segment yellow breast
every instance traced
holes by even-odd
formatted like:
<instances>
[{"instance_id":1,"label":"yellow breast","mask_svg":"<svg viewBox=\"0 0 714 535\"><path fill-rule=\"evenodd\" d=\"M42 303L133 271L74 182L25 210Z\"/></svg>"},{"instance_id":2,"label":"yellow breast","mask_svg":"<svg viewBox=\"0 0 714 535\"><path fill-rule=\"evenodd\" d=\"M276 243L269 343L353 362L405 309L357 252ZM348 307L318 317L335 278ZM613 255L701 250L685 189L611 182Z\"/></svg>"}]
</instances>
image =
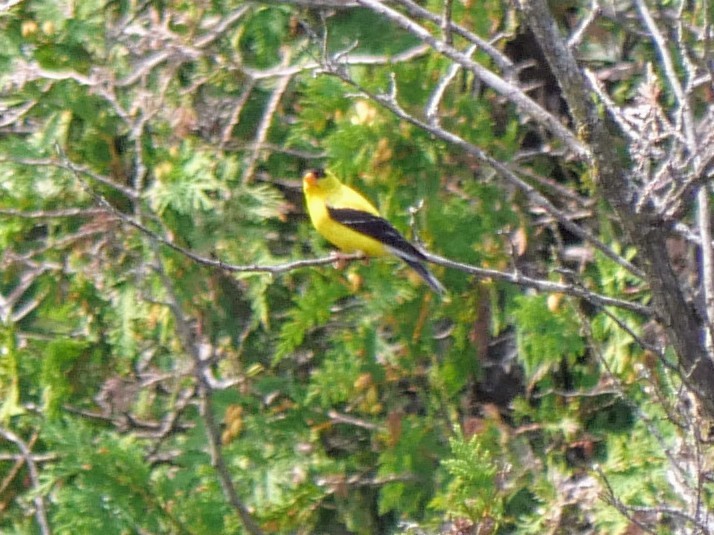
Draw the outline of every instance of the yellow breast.
<instances>
[{"instance_id":1,"label":"yellow breast","mask_svg":"<svg viewBox=\"0 0 714 535\"><path fill-rule=\"evenodd\" d=\"M304 186L308 212L313 225L323 237L344 252L362 252L370 256L381 256L387 254L387 250L381 242L353 230L331 219L328 212L327 206L346 207L364 211L374 215L378 215L376 208L357 192L350 188L340 183L332 187L324 187L324 180L322 186L304 181Z\"/></svg>"}]
</instances>

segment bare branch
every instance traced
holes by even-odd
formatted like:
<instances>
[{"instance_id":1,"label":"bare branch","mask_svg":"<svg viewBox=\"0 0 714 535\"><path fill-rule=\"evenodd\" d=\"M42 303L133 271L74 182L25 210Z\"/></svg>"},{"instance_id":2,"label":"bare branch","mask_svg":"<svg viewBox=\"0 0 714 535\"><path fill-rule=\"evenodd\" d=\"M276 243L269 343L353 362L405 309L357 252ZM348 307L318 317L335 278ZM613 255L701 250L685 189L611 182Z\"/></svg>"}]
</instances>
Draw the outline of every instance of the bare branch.
<instances>
[{"instance_id":1,"label":"bare branch","mask_svg":"<svg viewBox=\"0 0 714 535\"><path fill-rule=\"evenodd\" d=\"M462 68L458 63L452 63L445 74L438 83L426 105L424 115L428 122L433 125L439 126L440 122L438 113L440 104L445 94L446 90ZM477 48L473 44L466 52L466 56L470 58Z\"/></svg>"},{"instance_id":2,"label":"bare branch","mask_svg":"<svg viewBox=\"0 0 714 535\"><path fill-rule=\"evenodd\" d=\"M508 99L525 113L544 126L570 148L578 157L583 158L588 157L588 149L561 123L559 119L544 109L519 88L508 82L480 64L472 60L442 40L436 38L426 29L400 13L387 6L379 0L356 0L362 5L369 8L400 26L438 52L461 65L475 75L487 85Z\"/></svg>"},{"instance_id":3,"label":"bare branch","mask_svg":"<svg viewBox=\"0 0 714 535\"><path fill-rule=\"evenodd\" d=\"M259 147L266 141L269 129L281 99L287 89L292 77L288 75L279 78L275 88L272 93L266 105L255 136L255 147L250 155L242 176L241 182L245 184L252 181L256 166L260 153ZM286 54L282 61L285 66L289 63L289 54Z\"/></svg>"},{"instance_id":4,"label":"bare branch","mask_svg":"<svg viewBox=\"0 0 714 535\"><path fill-rule=\"evenodd\" d=\"M248 533L252 535L263 535L263 531L253 518L251 513L238 494L222 452L220 438L220 430L215 418L212 402L212 392L210 387L203 376L203 370L207 364L202 358L200 349L197 344L189 323L189 319L185 316L172 282L165 272L158 251L157 244L153 244L156 262L155 268L169 299L169 306L175 320L176 330L185 351L192 357L194 365L194 375L198 384L198 391L200 402L200 410L205 426L212 463L227 499L238 515Z\"/></svg>"},{"instance_id":5,"label":"bare branch","mask_svg":"<svg viewBox=\"0 0 714 535\"><path fill-rule=\"evenodd\" d=\"M347 9L359 7L358 2L351 0L263 0L269 4L291 4L308 8L319 8L342 9Z\"/></svg>"},{"instance_id":6,"label":"bare branch","mask_svg":"<svg viewBox=\"0 0 714 535\"><path fill-rule=\"evenodd\" d=\"M147 57L134 67L129 75L122 79L115 82L115 87L125 87L133 85L150 73L153 69L169 60L181 63L194 60L201 56L202 50L212 43L223 34L239 20L252 8L251 4L245 4L218 21L213 27L201 36L197 38L192 46L184 44L179 37L172 34L163 49Z\"/></svg>"},{"instance_id":7,"label":"bare branch","mask_svg":"<svg viewBox=\"0 0 714 535\"><path fill-rule=\"evenodd\" d=\"M338 52L334 56L339 58L341 64L354 66L367 65L389 65L407 62L425 55L431 48L427 45L419 45L392 56L378 55L371 55L351 54L343 52ZM251 78L256 81L273 78L280 78L295 75L303 72L318 71L322 69L324 63L315 61L308 61L297 65L287 66L281 66L260 70L249 68L244 68L243 72Z\"/></svg>"},{"instance_id":8,"label":"bare branch","mask_svg":"<svg viewBox=\"0 0 714 535\"><path fill-rule=\"evenodd\" d=\"M341 423L363 428L372 431L380 431L384 430L384 427L365 420L360 418L340 413L335 410L329 410L327 414L331 421L337 423Z\"/></svg>"},{"instance_id":9,"label":"bare branch","mask_svg":"<svg viewBox=\"0 0 714 535\"><path fill-rule=\"evenodd\" d=\"M534 279L517 274L511 274L477 267L457 262L423 251L428 261L484 278L492 278L534 288L543 291L564 293L583 298L599 306L613 306L629 310L646 315L651 315L652 311L648 307L635 303L597 294L580 287L572 286ZM236 273L268 273L276 275L305 267L325 265L335 262L334 256L324 258L299 260L271 266L254 264L250 265L233 265L214 258L206 258L178 245L167 239L157 234L135 219L116 210L102 197L95 194L97 201L123 221L146 235L153 243L164 245L202 265ZM361 253L341 255L341 260L350 261L364 258Z\"/></svg>"},{"instance_id":10,"label":"bare branch","mask_svg":"<svg viewBox=\"0 0 714 535\"><path fill-rule=\"evenodd\" d=\"M44 498L40 492L41 484L37 467L30 448L24 440L10 430L0 427L0 435L8 441L13 443L20 451L28 468L31 483L34 490L34 494L33 501L35 505L35 516L40 532L44 535L51 535L52 531L48 522Z\"/></svg>"},{"instance_id":11,"label":"bare branch","mask_svg":"<svg viewBox=\"0 0 714 535\"><path fill-rule=\"evenodd\" d=\"M461 37L474 44L481 50L488 54L497 66L509 77L513 71L513 64L509 58L489 42L452 21L445 25L444 18L429 11L412 0L394 0L394 3L403 7L414 17L423 18L431 22L442 26L442 31L447 30Z\"/></svg>"},{"instance_id":12,"label":"bare branch","mask_svg":"<svg viewBox=\"0 0 714 535\"><path fill-rule=\"evenodd\" d=\"M584 240L590 243L612 260L640 278L645 274L638 268L619 255L597 238L572 221L570 217L557 208L546 198L528 183L522 180L505 165L479 148L453 133L435 125L430 125L411 115L401 108L391 95L381 95L372 93L357 84L338 68L333 68L330 72L349 84L357 88L371 99L388 109L398 117L431 134L463 150L491 167L503 178L525 192L531 201L545 210L550 214L569 231Z\"/></svg>"},{"instance_id":13,"label":"bare branch","mask_svg":"<svg viewBox=\"0 0 714 535\"><path fill-rule=\"evenodd\" d=\"M588 12L568 40L568 47L573 48L577 47L581 42L587 30L600 13L600 7L599 0L591 0L591 4Z\"/></svg>"},{"instance_id":14,"label":"bare branch","mask_svg":"<svg viewBox=\"0 0 714 535\"><path fill-rule=\"evenodd\" d=\"M30 211L7 208L0 208L0 215L25 219L50 219L76 217L87 217L91 218L100 215L108 214L107 210L100 208L93 208L70 208L51 210L42 210Z\"/></svg>"},{"instance_id":15,"label":"bare branch","mask_svg":"<svg viewBox=\"0 0 714 535\"><path fill-rule=\"evenodd\" d=\"M5 162L35 167L45 166L68 170L74 174L80 174L88 177L95 181L118 191L122 193L131 199L137 198L138 194L132 189L118 183L110 178L95 172L87 166L74 163L67 159L59 160L50 158L28 159L24 159L8 158L0 156L0 162Z\"/></svg>"},{"instance_id":16,"label":"bare branch","mask_svg":"<svg viewBox=\"0 0 714 535\"><path fill-rule=\"evenodd\" d=\"M451 30L452 22L452 0L444 0L444 4L442 14L441 26L443 38L447 44L452 45L453 43L453 39Z\"/></svg>"},{"instance_id":17,"label":"bare branch","mask_svg":"<svg viewBox=\"0 0 714 535\"><path fill-rule=\"evenodd\" d=\"M635 245L652 292L654 306L677 354L684 372L683 379L696 395L706 413L714 415L714 365L708 355L704 342L705 332L695 309L685 299L676 276L666 255L667 224L659 219L656 212L649 210L637 211L637 193L632 183L627 180L627 172L615 150L617 144L591 98L591 93L570 49L565 44L544 0L520 0L519 5L539 43L559 83L578 130L584 134L585 141L591 145L592 163L601 192L613 208L631 243Z\"/></svg>"},{"instance_id":18,"label":"bare branch","mask_svg":"<svg viewBox=\"0 0 714 535\"><path fill-rule=\"evenodd\" d=\"M696 169L700 167L699 149L696 137L692 112L688 97L680 81L666 41L656 24L644 0L634 0L637 8L660 54L667 80L677 99L683 119L684 133L687 141L688 151L693 157L693 167ZM709 202L709 193L706 188L700 188L697 197L697 222L702 240L701 253L702 257L701 274L705 299L706 321L706 345L711 358L714 359L714 333L712 325L714 321L714 251L710 245L712 240L711 217ZM686 47L681 51L686 52Z\"/></svg>"},{"instance_id":19,"label":"bare branch","mask_svg":"<svg viewBox=\"0 0 714 535\"><path fill-rule=\"evenodd\" d=\"M255 87L255 79L249 78L243 87L241 93L235 101L230 118L223 130L221 138L222 145L225 146L230 140L234 127L239 123L240 115L252 92ZM283 77L280 79L284 79L288 77Z\"/></svg>"},{"instance_id":20,"label":"bare branch","mask_svg":"<svg viewBox=\"0 0 714 535\"><path fill-rule=\"evenodd\" d=\"M540 279L535 279L516 272L505 272L478 267L454 261L422 250L422 252L430 262L473 275L480 279L489 279L498 280L546 292L561 293L581 298L598 307L612 306L641 314L650 317L653 313L652 309L644 305L598 294L589 290L582 286L553 282Z\"/></svg>"}]
</instances>

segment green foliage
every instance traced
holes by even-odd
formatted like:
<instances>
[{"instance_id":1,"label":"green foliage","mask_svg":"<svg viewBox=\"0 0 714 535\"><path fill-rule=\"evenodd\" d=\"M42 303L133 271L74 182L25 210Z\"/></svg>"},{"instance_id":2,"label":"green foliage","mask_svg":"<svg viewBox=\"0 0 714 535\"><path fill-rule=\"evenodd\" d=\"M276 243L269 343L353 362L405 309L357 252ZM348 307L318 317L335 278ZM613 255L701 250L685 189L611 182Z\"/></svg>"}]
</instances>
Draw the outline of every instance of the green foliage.
<instances>
[{"instance_id":1,"label":"green foliage","mask_svg":"<svg viewBox=\"0 0 714 535\"><path fill-rule=\"evenodd\" d=\"M56 339L46 346L42 361L43 365L41 379L44 389L44 408L47 415L51 418L55 418L59 415L63 404L68 401L73 392L73 386L70 380L73 371L84 362L86 364L86 355L89 347L86 342L67 339Z\"/></svg>"},{"instance_id":2,"label":"green foliage","mask_svg":"<svg viewBox=\"0 0 714 535\"><path fill-rule=\"evenodd\" d=\"M287 321L282 325L278 344L275 355L276 363L301 345L309 331L326 323L331 318L330 305L342 297L344 290L333 284L326 283L317 278L311 291L295 298L295 305L289 312Z\"/></svg>"},{"instance_id":3,"label":"green foliage","mask_svg":"<svg viewBox=\"0 0 714 535\"><path fill-rule=\"evenodd\" d=\"M388 483L381 489L379 499L379 510L381 514L391 511L421 517L434 491L432 478L435 471L436 460L444 453L445 447L439 443L438 431L426 422L407 417L401 423L400 434L395 441L393 436L389 439L395 442L380 455L378 474L386 478L403 475L405 480Z\"/></svg>"},{"instance_id":4,"label":"green foliage","mask_svg":"<svg viewBox=\"0 0 714 535\"><path fill-rule=\"evenodd\" d=\"M182 215L199 213L203 211L210 211L216 206L211 197L220 189L220 183L214 179L213 168L216 161L214 155L198 151L184 145L175 159L171 158L157 165L162 170L157 172L157 180L147 194L153 209L161 215L168 207Z\"/></svg>"},{"instance_id":5,"label":"green foliage","mask_svg":"<svg viewBox=\"0 0 714 535\"><path fill-rule=\"evenodd\" d=\"M579 326L574 315L565 308L559 312L551 312L548 307L547 296L517 296L514 301L515 307L512 313L515 318L517 327L519 352L527 375L536 381L543 376L563 359L573 362L585 349L584 341L579 331Z\"/></svg>"},{"instance_id":6,"label":"green foliage","mask_svg":"<svg viewBox=\"0 0 714 535\"><path fill-rule=\"evenodd\" d=\"M15 338L15 334L10 327L5 327L0 332L0 351L2 354L0 361L0 395L3 401L0 407L0 422L4 423L11 417L17 414L21 411L20 404L20 394L19 383L20 379L18 367L18 353Z\"/></svg>"},{"instance_id":7,"label":"green foliage","mask_svg":"<svg viewBox=\"0 0 714 535\"><path fill-rule=\"evenodd\" d=\"M91 532L98 530L120 534L132 529L143 529L153 531L173 530L189 519L178 505L193 500L176 492L176 488L169 484L168 474L160 471L153 475L144 460L142 448L132 437L117 438L102 433L97 436L95 431L77 423L70 426L62 423L46 428L46 438L48 445L60 456L60 460L46 475L46 484L56 487L55 498L57 506L53 519L59 533ZM209 516L213 516L212 527L217 528L221 525L210 511L206 511ZM195 517L191 522L202 523L203 518ZM189 510L195 514L200 510L194 505Z\"/></svg>"},{"instance_id":8,"label":"green foliage","mask_svg":"<svg viewBox=\"0 0 714 535\"><path fill-rule=\"evenodd\" d=\"M450 439L451 457L443 460L442 464L452 478L445 495L431 505L446 509L449 514L457 516L465 516L475 521L488 517L493 517L497 518L502 514L503 504L499 494L496 478L500 468L490 452L481 444L482 439L476 435L468 439L461 437L454 437Z\"/></svg>"},{"instance_id":9,"label":"green foliage","mask_svg":"<svg viewBox=\"0 0 714 535\"><path fill-rule=\"evenodd\" d=\"M621 509L639 506L651 531L685 532L694 522L655 511L662 504L692 516L712 511L705 426L684 393L688 382L663 332L642 314L557 294L540 296L517 284L438 265L430 266L450 292L438 298L402 262L390 257L333 265L296 265L332 250L307 221L299 178L307 167L326 167L366 195L403 234L456 263L551 280L567 272L570 285L625 301L649 304L649 287L634 274L565 230L539 202L473 155L478 150L496 159L546 197L570 220L626 261L639 262L587 167L555 135L462 67L386 17L364 7L317 8L294 2L66 2L27 0L4 8L0 25L0 432L0 479L0 533L36 533L35 498L42 499L52 533L247 533L228 485L265 533L435 533L462 528L493 533L630 533L635 527ZM641 67L661 55L617 18L597 17L577 51L618 103L639 96ZM450 2L451 20L512 55L523 32L517 12L500 1ZM435 20L404 12L418 27L464 54L473 42L442 26L444 1L418 2ZM572 121L551 107L560 97L531 76L530 58L520 57L504 81L526 72L520 86L568 129ZM686 22L677 31L707 28L706 9L675 10ZM583 2L552 9L564 29L590 7ZM497 62L480 46L469 59L497 72ZM437 126L473 145L471 152L434 135ZM378 94L413 120L399 118L367 93ZM637 77L618 80L608 66L629 67ZM698 279L675 265L683 289ZM706 116L707 98L693 104L693 113ZM692 44L691 58L707 57L702 45ZM633 28L640 17L618 5Z\"/></svg>"}]
</instances>

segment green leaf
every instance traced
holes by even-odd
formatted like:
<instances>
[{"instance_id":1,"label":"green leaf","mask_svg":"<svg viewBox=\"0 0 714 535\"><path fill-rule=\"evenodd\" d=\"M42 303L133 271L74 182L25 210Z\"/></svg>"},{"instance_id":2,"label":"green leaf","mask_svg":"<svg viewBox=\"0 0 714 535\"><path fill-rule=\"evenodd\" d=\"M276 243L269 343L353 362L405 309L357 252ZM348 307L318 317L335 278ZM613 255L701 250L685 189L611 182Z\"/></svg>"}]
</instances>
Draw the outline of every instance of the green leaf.
<instances>
[{"instance_id":1,"label":"green leaf","mask_svg":"<svg viewBox=\"0 0 714 535\"><path fill-rule=\"evenodd\" d=\"M557 312L553 312L548 308L547 296L516 296L511 312L516 323L519 354L527 375L535 382L563 359L573 359L582 354L585 348L584 342L576 316L568 311L567 306Z\"/></svg>"}]
</instances>

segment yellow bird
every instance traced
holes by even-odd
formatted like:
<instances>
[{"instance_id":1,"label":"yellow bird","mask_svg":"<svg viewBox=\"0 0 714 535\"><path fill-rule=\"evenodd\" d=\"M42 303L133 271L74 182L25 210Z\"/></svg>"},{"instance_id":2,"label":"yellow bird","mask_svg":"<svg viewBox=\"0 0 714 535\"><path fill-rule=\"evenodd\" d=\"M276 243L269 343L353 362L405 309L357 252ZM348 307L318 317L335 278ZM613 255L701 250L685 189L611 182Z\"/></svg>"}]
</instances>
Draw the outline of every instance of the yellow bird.
<instances>
[{"instance_id":1,"label":"yellow bird","mask_svg":"<svg viewBox=\"0 0 714 535\"><path fill-rule=\"evenodd\" d=\"M376 208L358 192L342 183L333 175L322 170L316 169L307 171L303 177L303 189L310 218L314 227L323 237L346 253L361 252L369 256L379 257L391 253L403 260L437 293L443 294L445 289L424 264L427 260L423 253L406 240L389 222L380 216Z\"/></svg>"}]
</instances>

